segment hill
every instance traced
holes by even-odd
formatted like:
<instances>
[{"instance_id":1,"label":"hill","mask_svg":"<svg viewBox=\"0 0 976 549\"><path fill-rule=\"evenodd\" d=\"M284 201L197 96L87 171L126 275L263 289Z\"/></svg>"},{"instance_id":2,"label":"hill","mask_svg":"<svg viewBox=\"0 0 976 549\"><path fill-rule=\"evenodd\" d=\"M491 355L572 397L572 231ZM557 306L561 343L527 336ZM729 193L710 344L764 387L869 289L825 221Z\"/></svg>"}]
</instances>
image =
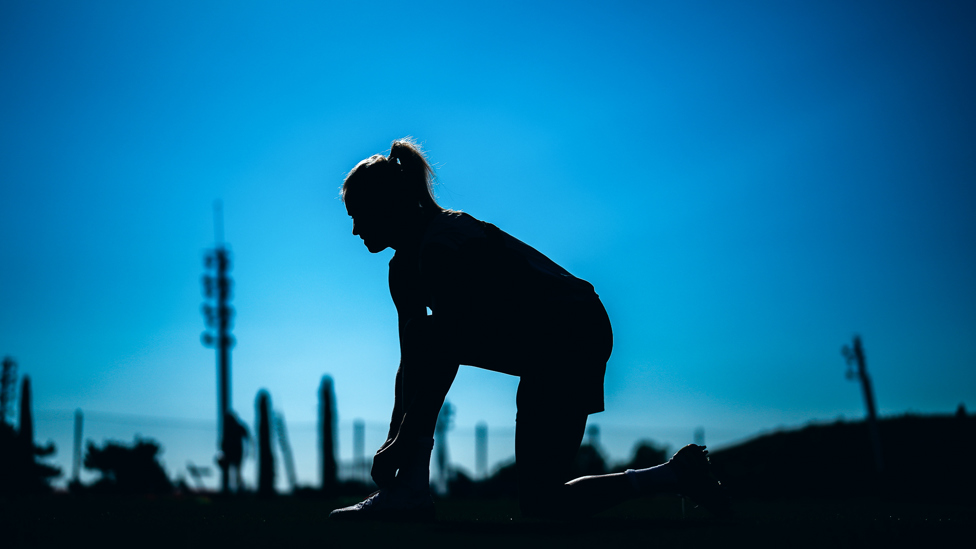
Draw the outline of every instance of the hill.
<instances>
[{"instance_id":1,"label":"hill","mask_svg":"<svg viewBox=\"0 0 976 549\"><path fill-rule=\"evenodd\" d=\"M954 416L927 416L907 415L879 420L879 427L884 459L884 471L879 475L876 471L865 421L810 425L798 430L771 433L711 454L714 470L733 497L850 497L873 495L900 498L934 497L967 504L976 486L976 469L972 466L976 452L976 416L961 413Z\"/></svg>"}]
</instances>

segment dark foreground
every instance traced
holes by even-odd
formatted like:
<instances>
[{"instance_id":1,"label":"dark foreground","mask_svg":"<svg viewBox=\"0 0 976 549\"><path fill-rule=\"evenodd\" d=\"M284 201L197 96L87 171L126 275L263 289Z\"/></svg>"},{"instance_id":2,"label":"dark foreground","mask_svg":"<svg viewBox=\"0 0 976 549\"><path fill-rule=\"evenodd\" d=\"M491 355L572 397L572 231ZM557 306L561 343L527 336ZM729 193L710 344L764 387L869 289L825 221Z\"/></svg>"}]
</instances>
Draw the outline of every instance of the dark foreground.
<instances>
[{"instance_id":1,"label":"dark foreground","mask_svg":"<svg viewBox=\"0 0 976 549\"><path fill-rule=\"evenodd\" d=\"M635 501L589 519L563 523L519 519L514 500L455 500L438 502L438 520L432 524L336 523L326 519L330 509L350 501L286 498L264 501L254 499L78 497L56 496L0 501L0 544L4 547L174 547L185 548L255 546L282 547L440 547L517 549L524 547L585 547L591 549L645 547L928 547L969 538L976 529L976 507L944 504L937 501L896 501L867 498L846 500L750 500L735 502L736 518L718 520L689 505L683 516L681 501L671 497Z\"/></svg>"}]
</instances>

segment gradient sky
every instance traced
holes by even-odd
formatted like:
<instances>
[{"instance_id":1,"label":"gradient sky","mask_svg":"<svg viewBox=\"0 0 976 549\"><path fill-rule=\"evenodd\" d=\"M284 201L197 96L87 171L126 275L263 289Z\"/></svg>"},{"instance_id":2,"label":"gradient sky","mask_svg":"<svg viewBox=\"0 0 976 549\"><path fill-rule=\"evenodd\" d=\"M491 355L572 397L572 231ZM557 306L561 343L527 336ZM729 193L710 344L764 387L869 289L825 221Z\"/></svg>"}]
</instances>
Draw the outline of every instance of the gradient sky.
<instances>
[{"instance_id":1,"label":"gradient sky","mask_svg":"<svg viewBox=\"0 0 976 549\"><path fill-rule=\"evenodd\" d=\"M85 437L130 439L136 432L161 440L170 474L212 460L216 410L214 352L200 345L202 256L214 240L212 202L223 200L225 237L233 252L237 344L233 356L233 405L250 422L258 389L266 387L291 427L301 481L314 482L316 390L323 373L336 379L343 457L351 456L351 419L365 419L372 447L388 418L398 354L395 315L386 284L389 251L371 256L352 231L337 191L343 177L360 159L386 150L393 139L412 134L424 144L437 168L441 203L494 223L595 285L612 317L616 341L606 380L607 411L590 419L602 427L607 451L619 461L642 436L680 446L702 425L709 443L722 445L769 429L864 415L859 387L845 379L840 347L861 333L881 414L951 413L960 402L976 405L976 9L969 2L515 2L471 3L23 2L0 3L0 355L11 355L33 380L39 439L58 443L57 464L70 465L71 412L78 407L90 415ZM475 422L489 423L491 463L510 458L516 379L464 367L448 398L457 407L455 457L470 470Z\"/></svg>"}]
</instances>

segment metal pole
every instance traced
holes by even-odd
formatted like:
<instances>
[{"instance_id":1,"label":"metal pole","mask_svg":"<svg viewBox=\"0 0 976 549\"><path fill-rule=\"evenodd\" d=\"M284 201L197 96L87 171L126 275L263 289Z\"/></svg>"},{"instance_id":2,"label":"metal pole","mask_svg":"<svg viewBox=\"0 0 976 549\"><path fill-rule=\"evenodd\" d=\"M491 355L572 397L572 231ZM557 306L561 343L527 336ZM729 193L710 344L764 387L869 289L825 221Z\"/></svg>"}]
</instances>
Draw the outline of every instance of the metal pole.
<instances>
[{"instance_id":1,"label":"metal pole","mask_svg":"<svg viewBox=\"0 0 976 549\"><path fill-rule=\"evenodd\" d=\"M874 397L870 378L867 373L865 357L860 337L855 334L852 348L845 346L842 351L849 364L856 363L857 367L857 376L860 381L867 411L867 424L871 441L877 473L882 473L884 469L884 464ZM848 371L848 377L853 379L853 372Z\"/></svg>"},{"instance_id":2,"label":"metal pole","mask_svg":"<svg viewBox=\"0 0 976 549\"><path fill-rule=\"evenodd\" d=\"M483 479L487 478L488 462L487 454L488 434L488 425L484 422L479 422L475 428L475 435L476 475L477 479Z\"/></svg>"},{"instance_id":3,"label":"metal pole","mask_svg":"<svg viewBox=\"0 0 976 549\"><path fill-rule=\"evenodd\" d=\"M72 474L73 482L80 483L80 470L82 458L82 450L83 414L81 409L76 409L74 417L74 444L73 461Z\"/></svg>"},{"instance_id":4,"label":"metal pole","mask_svg":"<svg viewBox=\"0 0 976 549\"><path fill-rule=\"evenodd\" d=\"M219 320L218 351L219 386L218 433L218 439L222 444L224 431L224 419L231 407L230 402L229 378L230 360L230 338L229 334L230 310L228 305L229 291L229 281L227 276L228 264L227 251L222 247L218 247L216 251L217 259L218 316ZM225 493L229 492L229 465L225 462L221 467L221 490Z\"/></svg>"}]
</instances>

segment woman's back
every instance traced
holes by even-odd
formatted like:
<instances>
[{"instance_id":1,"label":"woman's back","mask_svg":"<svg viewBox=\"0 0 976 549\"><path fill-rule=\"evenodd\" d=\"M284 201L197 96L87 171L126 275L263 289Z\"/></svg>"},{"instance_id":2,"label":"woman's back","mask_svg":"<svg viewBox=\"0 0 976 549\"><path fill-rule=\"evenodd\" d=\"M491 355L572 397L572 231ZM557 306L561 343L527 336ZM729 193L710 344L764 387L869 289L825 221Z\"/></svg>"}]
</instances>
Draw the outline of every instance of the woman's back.
<instances>
[{"instance_id":1,"label":"woman's back","mask_svg":"<svg viewBox=\"0 0 976 549\"><path fill-rule=\"evenodd\" d=\"M447 211L439 214L432 219L425 232L417 253L417 273L421 279L427 295L427 304L436 315L445 305L450 313L460 313L454 308L461 303L484 309L469 313L484 314L503 307L510 313L514 310L536 310L539 303L566 303L591 301L597 297L590 283L573 276L542 253L491 224L479 220L465 213Z\"/></svg>"}]
</instances>

